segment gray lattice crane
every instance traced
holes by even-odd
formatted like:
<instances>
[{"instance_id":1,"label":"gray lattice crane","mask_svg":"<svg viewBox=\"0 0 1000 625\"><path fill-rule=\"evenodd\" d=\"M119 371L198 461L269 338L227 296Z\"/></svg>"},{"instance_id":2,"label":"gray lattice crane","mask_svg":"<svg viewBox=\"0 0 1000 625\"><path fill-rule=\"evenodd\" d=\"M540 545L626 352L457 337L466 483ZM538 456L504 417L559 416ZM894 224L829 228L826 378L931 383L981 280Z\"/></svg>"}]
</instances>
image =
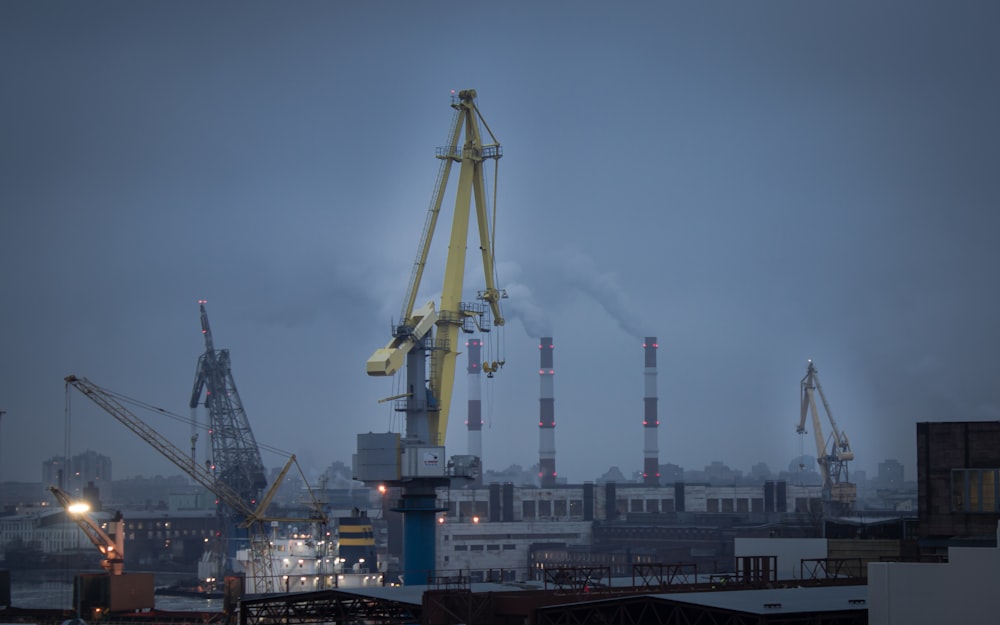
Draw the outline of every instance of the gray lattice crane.
<instances>
[{"instance_id":1,"label":"gray lattice crane","mask_svg":"<svg viewBox=\"0 0 1000 625\"><path fill-rule=\"evenodd\" d=\"M240 494L247 503L254 505L267 485L266 475L260 452L251 429L232 374L228 349L215 350L204 300L199 300L200 315L206 350L199 358L190 403L192 409L203 403L209 414L209 431L212 457L207 465L219 481Z\"/></svg>"},{"instance_id":2,"label":"gray lattice crane","mask_svg":"<svg viewBox=\"0 0 1000 625\"><path fill-rule=\"evenodd\" d=\"M199 357L190 402L193 423L197 421L198 405L203 404L207 410L211 457L205 463L205 469L250 509L255 506L267 484L266 476L261 454L251 429L232 374L229 349L215 349L206 309L206 300L199 300L201 325L205 343L205 352ZM246 527L241 523L245 518L245 511L222 499L218 508L221 532L220 540L212 546L214 567L219 573L218 578L232 573L233 563L240 547L250 541ZM192 461L194 461L196 435L192 434Z\"/></svg>"}]
</instances>

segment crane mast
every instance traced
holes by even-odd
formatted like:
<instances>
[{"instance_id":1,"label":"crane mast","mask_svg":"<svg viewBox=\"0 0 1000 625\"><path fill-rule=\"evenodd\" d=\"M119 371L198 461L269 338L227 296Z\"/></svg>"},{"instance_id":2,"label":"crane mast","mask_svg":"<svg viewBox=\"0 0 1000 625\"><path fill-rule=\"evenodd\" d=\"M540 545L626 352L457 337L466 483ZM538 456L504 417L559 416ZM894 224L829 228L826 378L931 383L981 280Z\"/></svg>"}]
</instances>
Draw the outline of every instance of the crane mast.
<instances>
[{"instance_id":1,"label":"crane mast","mask_svg":"<svg viewBox=\"0 0 1000 625\"><path fill-rule=\"evenodd\" d=\"M251 429L232 374L229 349L215 350L204 299L199 300L201 324L206 350L199 358L189 406L194 410L203 402L208 411L212 456L210 463L219 480L238 493L248 502L256 502L267 485L266 475L260 452Z\"/></svg>"},{"instance_id":2,"label":"crane mast","mask_svg":"<svg viewBox=\"0 0 1000 625\"><path fill-rule=\"evenodd\" d=\"M818 373L812 361L809 359L806 373L800 384L801 406L800 421L795 431L804 436L807 416L811 416L813 431L817 453L817 461L823 482L823 500L826 513L843 514L853 510L856 499L856 485L849 481L847 462L855 458L847 436L838 426L833 416L819 380ZM817 391L831 427L829 447L823 434L821 422L815 396Z\"/></svg>"},{"instance_id":3,"label":"crane mast","mask_svg":"<svg viewBox=\"0 0 1000 625\"><path fill-rule=\"evenodd\" d=\"M447 146L438 148L435 155L441 163L397 325L393 327L391 340L368 359L365 370L372 376L391 376L406 365L405 391L396 397L395 409L406 414L405 439L359 437L359 450L355 460L355 477L367 482L391 482L403 487L403 496L397 508L404 516L404 570L420 574L434 572L434 514L441 510L435 503L435 487L447 485L443 456L455 374L459 332L487 332L506 323L499 304L507 294L497 287L495 260L495 205L491 216L484 167L488 161L498 162L503 150L476 106L476 91L470 89L454 94L451 105L455 112L449 129ZM415 309L415 305L451 171L454 163L460 166L440 303L430 301ZM462 302L468 239L473 206L475 212L485 288L477 293L478 302ZM386 465L376 448L397 454L395 472L374 468ZM504 364L501 354L496 361L483 363L491 374ZM482 127L490 139L485 144Z\"/></svg>"}]
</instances>

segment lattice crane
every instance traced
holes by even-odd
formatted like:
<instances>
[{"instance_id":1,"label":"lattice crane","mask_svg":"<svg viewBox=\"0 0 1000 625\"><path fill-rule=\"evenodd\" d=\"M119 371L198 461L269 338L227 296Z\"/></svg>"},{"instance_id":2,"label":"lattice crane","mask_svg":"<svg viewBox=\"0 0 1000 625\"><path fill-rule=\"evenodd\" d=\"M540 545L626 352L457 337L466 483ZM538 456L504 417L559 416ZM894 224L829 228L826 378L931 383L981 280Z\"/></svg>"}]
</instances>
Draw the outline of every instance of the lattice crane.
<instances>
[{"instance_id":1,"label":"lattice crane","mask_svg":"<svg viewBox=\"0 0 1000 625\"><path fill-rule=\"evenodd\" d=\"M320 514L310 519L269 517L265 514L268 506L276 491L293 464L298 465L295 456L291 456L278 477L256 505L251 505L244 496L223 481L208 467L202 466L126 408L115 393L100 387L87 379L71 375L65 378L66 384L71 385L146 442L188 475L197 483L219 498L219 503L227 507L239 519L238 526L247 530L253 569L259 573L253 577L255 593L275 592L279 587L274 572L270 546L269 527L271 522L316 522L325 524L327 519Z\"/></svg>"},{"instance_id":2,"label":"lattice crane","mask_svg":"<svg viewBox=\"0 0 1000 625\"><path fill-rule=\"evenodd\" d=\"M215 349L204 300L199 300L200 316L206 351L199 358L190 403L193 410L203 402L208 411L212 456L210 463L211 468L219 480L252 504L256 502L267 485L267 478L259 449L250 426L232 374L229 349Z\"/></svg>"}]
</instances>

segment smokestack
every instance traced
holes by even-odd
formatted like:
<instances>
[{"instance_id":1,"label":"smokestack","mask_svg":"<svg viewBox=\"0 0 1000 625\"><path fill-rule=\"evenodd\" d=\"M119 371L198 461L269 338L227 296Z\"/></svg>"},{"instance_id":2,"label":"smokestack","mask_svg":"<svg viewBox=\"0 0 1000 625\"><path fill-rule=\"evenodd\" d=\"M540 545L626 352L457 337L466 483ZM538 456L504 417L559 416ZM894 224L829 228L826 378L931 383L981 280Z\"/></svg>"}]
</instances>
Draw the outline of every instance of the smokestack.
<instances>
[{"instance_id":1,"label":"smokestack","mask_svg":"<svg viewBox=\"0 0 1000 625\"><path fill-rule=\"evenodd\" d=\"M539 470L540 486L545 487L555 486L556 482L554 431L555 426L554 415L554 385L553 346L552 337L542 337L539 344L540 356L540 412L539 421L540 435Z\"/></svg>"},{"instance_id":2,"label":"smokestack","mask_svg":"<svg viewBox=\"0 0 1000 625\"><path fill-rule=\"evenodd\" d=\"M656 350L658 346L656 337L645 337L644 348L644 380L645 384L643 425L644 429L644 448L643 481L644 485L659 485L658 436L658 427L659 423L657 409L658 400L657 393L657 371Z\"/></svg>"},{"instance_id":3,"label":"smokestack","mask_svg":"<svg viewBox=\"0 0 1000 625\"><path fill-rule=\"evenodd\" d=\"M466 423L468 434L468 454L478 457L480 469L476 477L473 481L474 485L481 486L484 469L482 458L482 438L481 434L482 426L481 395L481 353L482 341L478 339L470 339L466 344L468 351L468 414Z\"/></svg>"}]
</instances>

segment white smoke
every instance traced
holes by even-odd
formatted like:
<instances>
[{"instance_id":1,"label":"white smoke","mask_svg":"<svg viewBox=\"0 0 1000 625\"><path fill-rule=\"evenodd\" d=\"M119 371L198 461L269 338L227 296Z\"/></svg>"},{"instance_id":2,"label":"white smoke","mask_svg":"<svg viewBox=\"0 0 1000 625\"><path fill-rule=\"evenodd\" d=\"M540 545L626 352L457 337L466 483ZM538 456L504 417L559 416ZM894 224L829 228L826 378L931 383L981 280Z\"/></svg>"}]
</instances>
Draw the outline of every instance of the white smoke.
<instances>
[{"instance_id":1,"label":"white smoke","mask_svg":"<svg viewBox=\"0 0 1000 625\"><path fill-rule=\"evenodd\" d=\"M571 250L560 255L558 265L564 274L566 283L579 289L593 298L618 324L621 329L634 338L642 340L650 327L643 317L623 286L617 273L610 271L602 271L591 257L578 250Z\"/></svg>"},{"instance_id":2,"label":"white smoke","mask_svg":"<svg viewBox=\"0 0 1000 625\"><path fill-rule=\"evenodd\" d=\"M544 309L535 302L531 289L526 285L519 283L512 283L505 286L509 299L505 300L504 308L508 320L515 318L521 321L527 334L534 339L544 336L551 336L553 332L551 321Z\"/></svg>"}]
</instances>

